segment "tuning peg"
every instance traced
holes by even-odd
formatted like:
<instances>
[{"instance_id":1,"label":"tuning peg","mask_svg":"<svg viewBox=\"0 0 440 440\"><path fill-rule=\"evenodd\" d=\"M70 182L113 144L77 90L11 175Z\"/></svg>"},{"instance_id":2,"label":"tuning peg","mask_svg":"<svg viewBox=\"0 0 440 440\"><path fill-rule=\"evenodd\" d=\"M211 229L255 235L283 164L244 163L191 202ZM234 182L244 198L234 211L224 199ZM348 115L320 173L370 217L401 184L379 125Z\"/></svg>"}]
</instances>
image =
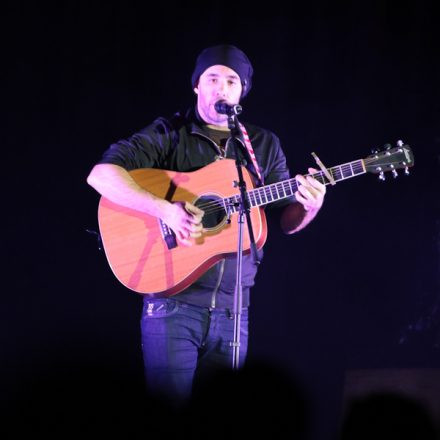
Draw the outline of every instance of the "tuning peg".
<instances>
[{"instance_id":1,"label":"tuning peg","mask_svg":"<svg viewBox=\"0 0 440 440\"><path fill-rule=\"evenodd\" d=\"M385 176L383 171L380 171L379 176L379 180L384 181L386 180Z\"/></svg>"},{"instance_id":2,"label":"tuning peg","mask_svg":"<svg viewBox=\"0 0 440 440\"><path fill-rule=\"evenodd\" d=\"M384 145L384 149L386 150L390 150L392 148L391 144L388 143Z\"/></svg>"},{"instance_id":3,"label":"tuning peg","mask_svg":"<svg viewBox=\"0 0 440 440\"><path fill-rule=\"evenodd\" d=\"M401 147L405 144L404 143L402 140L398 140L397 142L397 146L400 147Z\"/></svg>"},{"instance_id":4,"label":"tuning peg","mask_svg":"<svg viewBox=\"0 0 440 440\"><path fill-rule=\"evenodd\" d=\"M391 167L393 177L396 178L398 177L398 173L393 164L390 164L390 169Z\"/></svg>"},{"instance_id":5,"label":"tuning peg","mask_svg":"<svg viewBox=\"0 0 440 440\"><path fill-rule=\"evenodd\" d=\"M406 162L404 161L403 160L402 165L406 166L405 167L405 172L404 170L405 175L409 175L410 174L409 169L409 167L408 167Z\"/></svg>"},{"instance_id":6,"label":"tuning peg","mask_svg":"<svg viewBox=\"0 0 440 440\"><path fill-rule=\"evenodd\" d=\"M371 152L373 154L378 154L380 150L378 150L380 149L376 147L372 149Z\"/></svg>"}]
</instances>

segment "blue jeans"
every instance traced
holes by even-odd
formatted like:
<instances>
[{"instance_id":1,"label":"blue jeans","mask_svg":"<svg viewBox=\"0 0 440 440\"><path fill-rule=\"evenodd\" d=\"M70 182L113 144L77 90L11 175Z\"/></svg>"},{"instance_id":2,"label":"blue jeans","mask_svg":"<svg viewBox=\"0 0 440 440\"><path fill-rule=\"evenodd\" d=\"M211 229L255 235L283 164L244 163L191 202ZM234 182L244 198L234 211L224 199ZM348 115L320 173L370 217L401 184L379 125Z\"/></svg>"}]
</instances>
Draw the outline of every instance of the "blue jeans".
<instances>
[{"instance_id":1,"label":"blue jeans","mask_svg":"<svg viewBox=\"0 0 440 440\"><path fill-rule=\"evenodd\" d=\"M234 327L234 320L230 309L211 309L180 302L171 298L165 299L145 299L141 321L142 343L146 381L149 391L176 403L184 403L191 396L193 383L202 383L213 373L219 370L232 368L232 348L229 343L233 341ZM243 366L247 352L248 338L248 308L243 308L241 319L239 367Z\"/></svg>"}]
</instances>

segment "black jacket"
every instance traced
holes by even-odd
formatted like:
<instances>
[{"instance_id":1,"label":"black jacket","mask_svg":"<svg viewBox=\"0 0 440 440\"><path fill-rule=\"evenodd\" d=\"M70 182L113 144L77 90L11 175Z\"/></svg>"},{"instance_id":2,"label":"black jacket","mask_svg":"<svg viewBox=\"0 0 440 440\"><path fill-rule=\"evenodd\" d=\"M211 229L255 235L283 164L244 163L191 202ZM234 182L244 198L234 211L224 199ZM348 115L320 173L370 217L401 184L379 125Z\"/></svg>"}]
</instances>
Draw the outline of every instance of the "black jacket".
<instances>
[{"instance_id":1,"label":"black jacket","mask_svg":"<svg viewBox=\"0 0 440 440\"><path fill-rule=\"evenodd\" d=\"M190 110L185 115L178 113L171 118L160 118L127 140L122 140L110 146L99 163L109 163L118 165L129 171L138 168L156 168L187 172L194 171L215 161L221 153L217 145L207 135L203 128L203 124L198 118L194 111ZM236 274L236 257L228 257L215 265L189 287L172 298L205 307L232 308ZM269 131L244 122L265 184L270 184L289 178L289 172L286 165L286 160L278 138ZM257 269L250 255L243 257L243 307L249 306L249 288L253 285ZM239 154L246 160L248 169L257 181L257 176L244 145ZM289 203L293 200L285 199L271 205L280 207ZM225 157L235 158L234 151L226 148ZM259 256L262 258L262 249Z\"/></svg>"}]
</instances>

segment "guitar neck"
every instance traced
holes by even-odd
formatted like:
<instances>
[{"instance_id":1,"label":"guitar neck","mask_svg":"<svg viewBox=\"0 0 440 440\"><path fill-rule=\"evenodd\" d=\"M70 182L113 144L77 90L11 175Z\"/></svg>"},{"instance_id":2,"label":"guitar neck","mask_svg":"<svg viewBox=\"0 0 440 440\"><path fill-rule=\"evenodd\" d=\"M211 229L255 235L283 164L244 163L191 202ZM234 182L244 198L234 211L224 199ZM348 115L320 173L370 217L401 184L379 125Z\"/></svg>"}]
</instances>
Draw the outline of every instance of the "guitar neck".
<instances>
[{"instance_id":1,"label":"guitar neck","mask_svg":"<svg viewBox=\"0 0 440 440\"><path fill-rule=\"evenodd\" d=\"M251 207L263 206L286 198L293 197L300 184L294 177L286 180L254 189L247 192L248 197ZM332 177L335 183L344 180L366 173L364 162L362 159L350 162L326 169ZM238 205L239 194L231 197L224 199L224 204L229 206L233 213L238 210L237 203ZM310 175L323 184L328 186L331 182L325 175L323 171L318 172Z\"/></svg>"}]
</instances>

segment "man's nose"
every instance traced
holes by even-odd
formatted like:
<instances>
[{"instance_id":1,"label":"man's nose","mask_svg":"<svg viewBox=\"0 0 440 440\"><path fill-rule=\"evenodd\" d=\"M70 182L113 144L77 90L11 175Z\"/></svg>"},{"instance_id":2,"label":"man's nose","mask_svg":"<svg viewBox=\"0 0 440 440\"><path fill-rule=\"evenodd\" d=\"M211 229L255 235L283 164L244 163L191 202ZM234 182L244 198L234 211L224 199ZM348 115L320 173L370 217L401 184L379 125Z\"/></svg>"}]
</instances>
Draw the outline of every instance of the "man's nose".
<instances>
[{"instance_id":1,"label":"man's nose","mask_svg":"<svg viewBox=\"0 0 440 440\"><path fill-rule=\"evenodd\" d=\"M226 83L224 81L220 81L218 82L217 91L217 95L220 96L225 96L226 94Z\"/></svg>"}]
</instances>

